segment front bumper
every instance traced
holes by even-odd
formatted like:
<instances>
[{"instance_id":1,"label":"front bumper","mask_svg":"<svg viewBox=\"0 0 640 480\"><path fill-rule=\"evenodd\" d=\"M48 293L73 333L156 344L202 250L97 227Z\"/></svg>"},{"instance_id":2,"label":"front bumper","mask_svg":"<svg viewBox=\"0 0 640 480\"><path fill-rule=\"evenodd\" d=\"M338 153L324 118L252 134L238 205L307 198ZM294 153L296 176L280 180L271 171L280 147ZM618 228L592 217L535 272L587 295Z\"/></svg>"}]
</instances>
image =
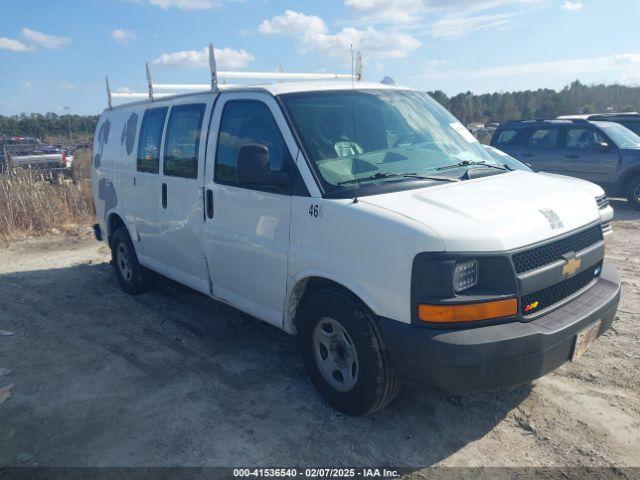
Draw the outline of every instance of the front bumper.
<instances>
[{"instance_id":1,"label":"front bumper","mask_svg":"<svg viewBox=\"0 0 640 480\"><path fill-rule=\"evenodd\" d=\"M598 281L585 292L559 308L528 322L517 321L496 325L442 330L380 318L378 324L395 370L400 377L415 384L430 384L449 391L461 393L522 384L540 377L554 370L570 359L577 333L598 320L602 322L600 335L612 325L620 297L620 279L614 267L605 261Z\"/></svg>"}]
</instances>

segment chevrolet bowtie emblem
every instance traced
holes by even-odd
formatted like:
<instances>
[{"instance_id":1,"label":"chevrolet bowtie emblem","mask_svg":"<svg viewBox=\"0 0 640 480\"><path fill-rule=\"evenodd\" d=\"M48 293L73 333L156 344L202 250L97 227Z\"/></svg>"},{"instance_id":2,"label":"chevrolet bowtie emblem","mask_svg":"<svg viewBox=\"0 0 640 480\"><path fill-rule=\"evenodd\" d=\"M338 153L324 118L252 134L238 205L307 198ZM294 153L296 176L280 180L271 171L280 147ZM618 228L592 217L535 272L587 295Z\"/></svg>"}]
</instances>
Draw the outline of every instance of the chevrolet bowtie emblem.
<instances>
[{"instance_id":1,"label":"chevrolet bowtie emblem","mask_svg":"<svg viewBox=\"0 0 640 480\"><path fill-rule=\"evenodd\" d=\"M565 264L562 269L562 274L565 276L571 276L577 272L581 265L581 259L572 257L567 259Z\"/></svg>"}]
</instances>

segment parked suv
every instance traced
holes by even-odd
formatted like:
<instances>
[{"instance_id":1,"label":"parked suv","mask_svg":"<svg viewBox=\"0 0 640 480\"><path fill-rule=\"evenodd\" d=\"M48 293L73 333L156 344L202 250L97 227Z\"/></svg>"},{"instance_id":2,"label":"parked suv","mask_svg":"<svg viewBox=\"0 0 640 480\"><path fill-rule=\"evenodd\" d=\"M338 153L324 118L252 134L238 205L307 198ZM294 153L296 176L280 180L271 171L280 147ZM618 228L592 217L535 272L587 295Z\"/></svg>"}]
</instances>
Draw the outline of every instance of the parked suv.
<instances>
[{"instance_id":1,"label":"parked suv","mask_svg":"<svg viewBox=\"0 0 640 480\"><path fill-rule=\"evenodd\" d=\"M577 119L558 119L554 120L538 120L512 121L501 125L496 131L492 139L491 145L530 165L535 170L549 172L581 178L602 186L609 195L624 195L633 207L640 209L640 137L625 127L615 122Z\"/></svg>"},{"instance_id":2,"label":"parked suv","mask_svg":"<svg viewBox=\"0 0 640 480\"><path fill-rule=\"evenodd\" d=\"M379 411L396 396L400 379L462 393L529 382L580 356L613 323L620 296L620 280L614 267L605 258L600 208L591 191L566 179L509 168L493 158L462 124L425 93L395 86L358 82L283 83L263 86L227 86L219 90L166 97L109 108L99 118L93 151L93 189L97 220L95 235L110 246L116 278L123 290L136 295L148 289L153 270L297 336L307 373L321 396L335 408L352 416Z\"/></svg>"}]
</instances>

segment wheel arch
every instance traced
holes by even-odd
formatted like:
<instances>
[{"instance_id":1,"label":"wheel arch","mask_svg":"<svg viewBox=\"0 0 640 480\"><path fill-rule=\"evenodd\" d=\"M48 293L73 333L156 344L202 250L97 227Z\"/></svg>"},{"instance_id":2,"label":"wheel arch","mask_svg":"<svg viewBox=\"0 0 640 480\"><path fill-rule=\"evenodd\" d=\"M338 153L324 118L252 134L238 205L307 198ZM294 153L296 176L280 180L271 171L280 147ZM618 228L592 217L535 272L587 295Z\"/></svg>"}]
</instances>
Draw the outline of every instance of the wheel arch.
<instances>
[{"instance_id":1,"label":"wheel arch","mask_svg":"<svg viewBox=\"0 0 640 480\"><path fill-rule=\"evenodd\" d=\"M623 173L620 183L619 189L621 194L626 195L629 185L632 180L640 177L640 165L630 169Z\"/></svg>"},{"instance_id":2,"label":"wheel arch","mask_svg":"<svg viewBox=\"0 0 640 480\"><path fill-rule=\"evenodd\" d=\"M284 312L284 318L283 329L290 334L294 334L297 332L296 321L297 312L307 296L316 291L326 288L334 288L340 290L354 298L354 299L373 312L376 312L375 303L362 289L357 286L348 286L347 283L326 275L315 274L306 276L294 282L287 292L286 301Z\"/></svg>"},{"instance_id":3,"label":"wheel arch","mask_svg":"<svg viewBox=\"0 0 640 480\"><path fill-rule=\"evenodd\" d=\"M126 224L121 216L116 212L111 212L107 218L107 240L110 247L112 238L112 237L116 230L124 226L131 239L131 234Z\"/></svg>"}]
</instances>

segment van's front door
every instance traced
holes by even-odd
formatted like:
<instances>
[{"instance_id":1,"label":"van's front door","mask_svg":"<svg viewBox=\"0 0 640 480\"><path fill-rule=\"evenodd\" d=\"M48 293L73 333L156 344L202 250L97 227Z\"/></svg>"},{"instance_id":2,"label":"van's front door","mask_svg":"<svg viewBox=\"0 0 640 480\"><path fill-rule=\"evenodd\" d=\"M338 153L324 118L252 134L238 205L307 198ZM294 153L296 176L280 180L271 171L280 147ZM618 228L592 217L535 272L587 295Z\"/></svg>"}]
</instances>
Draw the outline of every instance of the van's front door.
<instances>
[{"instance_id":1,"label":"van's front door","mask_svg":"<svg viewBox=\"0 0 640 480\"><path fill-rule=\"evenodd\" d=\"M291 200L291 174L293 167L290 153L281 133L286 124L274 99L266 94L230 93L221 93L216 105L212 120L207 151L206 174L206 218L203 236L203 244L212 277L214 296L272 324L282 325L284 299L286 292Z\"/></svg>"},{"instance_id":2,"label":"van's front door","mask_svg":"<svg viewBox=\"0 0 640 480\"><path fill-rule=\"evenodd\" d=\"M207 128L213 101L209 94L201 97L187 97L180 103L173 104L169 110L162 153L160 182L159 211L160 241L163 247L160 265L155 266L158 271L190 287L205 293L210 293L209 275L203 256L201 238L204 215L202 186L204 181L204 160Z\"/></svg>"}]
</instances>

